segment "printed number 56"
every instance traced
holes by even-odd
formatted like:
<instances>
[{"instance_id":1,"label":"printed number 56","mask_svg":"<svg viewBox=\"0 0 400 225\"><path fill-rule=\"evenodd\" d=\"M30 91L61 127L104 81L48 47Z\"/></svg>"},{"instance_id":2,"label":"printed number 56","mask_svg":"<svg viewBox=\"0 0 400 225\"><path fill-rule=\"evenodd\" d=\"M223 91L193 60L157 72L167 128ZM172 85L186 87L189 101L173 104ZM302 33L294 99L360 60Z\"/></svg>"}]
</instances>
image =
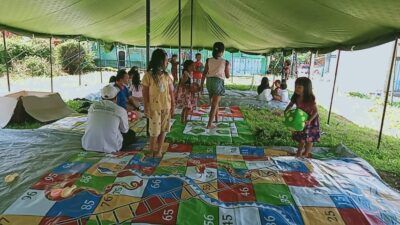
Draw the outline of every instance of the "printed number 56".
<instances>
[{"instance_id":1,"label":"printed number 56","mask_svg":"<svg viewBox=\"0 0 400 225\"><path fill-rule=\"evenodd\" d=\"M214 225L213 219L214 221L214 216L212 215L207 215L209 216L204 215L204 220L205 218L203 225Z\"/></svg>"}]
</instances>

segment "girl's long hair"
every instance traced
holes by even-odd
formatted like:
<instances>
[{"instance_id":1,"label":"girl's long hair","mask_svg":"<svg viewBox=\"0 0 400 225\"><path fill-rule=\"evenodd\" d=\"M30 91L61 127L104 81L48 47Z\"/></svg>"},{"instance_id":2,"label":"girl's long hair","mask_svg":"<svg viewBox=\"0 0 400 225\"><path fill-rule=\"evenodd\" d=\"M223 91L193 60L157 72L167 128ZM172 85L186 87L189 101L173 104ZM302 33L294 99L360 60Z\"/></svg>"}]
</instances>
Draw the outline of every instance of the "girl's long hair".
<instances>
[{"instance_id":1,"label":"girl's long hair","mask_svg":"<svg viewBox=\"0 0 400 225\"><path fill-rule=\"evenodd\" d=\"M296 79L295 84L296 85L303 86L303 98L304 102L309 103L315 102L315 95L313 94L312 87L312 83L310 79L306 77L300 77ZM295 93L294 93L291 99L292 102L296 102L296 101L299 96Z\"/></svg>"},{"instance_id":2,"label":"girl's long hair","mask_svg":"<svg viewBox=\"0 0 400 225\"><path fill-rule=\"evenodd\" d=\"M128 73L128 74L132 76L132 83L135 88L136 91L139 91L139 87L141 83L140 76L140 74L138 70L138 67L134 66L135 67L132 67Z\"/></svg>"},{"instance_id":3,"label":"girl's long hair","mask_svg":"<svg viewBox=\"0 0 400 225\"><path fill-rule=\"evenodd\" d=\"M151 59L148 66L147 70L150 74L157 85L159 82L159 74L162 73L166 73L164 68L163 67L167 54L163 49L157 48L159 49L154 50L152 54Z\"/></svg>"},{"instance_id":4,"label":"girl's long hair","mask_svg":"<svg viewBox=\"0 0 400 225\"><path fill-rule=\"evenodd\" d=\"M183 65L183 73L184 71L189 72L188 68L190 68L188 67L194 63L192 60L186 60Z\"/></svg>"},{"instance_id":5,"label":"girl's long hair","mask_svg":"<svg viewBox=\"0 0 400 225\"><path fill-rule=\"evenodd\" d=\"M269 79L267 77L263 77L261 81L261 84L257 87L257 91L259 95L260 94L266 89L270 89L269 83Z\"/></svg>"}]
</instances>

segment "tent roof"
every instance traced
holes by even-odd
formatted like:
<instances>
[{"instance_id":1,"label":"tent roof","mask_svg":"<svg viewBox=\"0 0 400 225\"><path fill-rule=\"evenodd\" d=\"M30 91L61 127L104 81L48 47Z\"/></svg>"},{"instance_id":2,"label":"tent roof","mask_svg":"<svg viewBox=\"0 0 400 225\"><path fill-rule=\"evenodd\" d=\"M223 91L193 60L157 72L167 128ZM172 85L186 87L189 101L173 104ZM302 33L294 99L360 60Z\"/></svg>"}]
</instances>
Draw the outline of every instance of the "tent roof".
<instances>
[{"instance_id":1,"label":"tent roof","mask_svg":"<svg viewBox=\"0 0 400 225\"><path fill-rule=\"evenodd\" d=\"M280 0L193 0L194 8L193 47L198 48L208 48L216 41L223 41L228 50L239 50L251 53L265 53L274 50L288 49L329 51L337 48L344 49L360 49L380 44L394 39L400 32L400 0L359 0L355 1L343 0ZM145 46L146 15L145 0L0 0L0 27L13 31L48 36L82 36L88 38L139 46ZM151 0L151 46L178 46L178 0ZM182 47L190 47L190 0L182 0Z\"/></svg>"}]
</instances>

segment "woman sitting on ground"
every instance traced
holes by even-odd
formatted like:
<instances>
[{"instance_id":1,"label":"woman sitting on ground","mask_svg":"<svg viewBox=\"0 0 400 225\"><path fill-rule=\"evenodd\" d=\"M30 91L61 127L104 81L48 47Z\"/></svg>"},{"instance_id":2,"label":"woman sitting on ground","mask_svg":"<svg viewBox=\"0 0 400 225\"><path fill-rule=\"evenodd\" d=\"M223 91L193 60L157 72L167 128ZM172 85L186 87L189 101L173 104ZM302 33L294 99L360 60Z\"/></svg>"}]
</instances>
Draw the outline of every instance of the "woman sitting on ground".
<instances>
[{"instance_id":1,"label":"woman sitting on ground","mask_svg":"<svg viewBox=\"0 0 400 225\"><path fill-rule=\"evenodd\" d=\"M138 102L142 103L143 101L142 88L139 70L138 71L138 67L134 66L135 67L132 67L128 73L131 79L130 90L132 94L132 97Z\"/></svg>"},{"instance_id":2,"label":"woman sitting on ground","mask_svg":"<svg viewBox=\"0 0 400 225\"><path fill-rule=\"evenodd\" d=\"M257 89L258 96L258 100L264 101L268 101L272 100L271 89L269 85L269 81L267 77L263 77L260 84Z\"/></svg>"}]
</instances>

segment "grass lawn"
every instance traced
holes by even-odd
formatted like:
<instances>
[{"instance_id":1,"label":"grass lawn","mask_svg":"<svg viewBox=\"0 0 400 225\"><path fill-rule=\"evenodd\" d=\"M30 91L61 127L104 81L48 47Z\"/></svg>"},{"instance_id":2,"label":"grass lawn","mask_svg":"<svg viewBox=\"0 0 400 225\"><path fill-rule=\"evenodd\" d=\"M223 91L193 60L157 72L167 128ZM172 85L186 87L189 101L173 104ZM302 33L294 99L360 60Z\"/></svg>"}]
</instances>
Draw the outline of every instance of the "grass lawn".
<instances>
[{"instance_id":1,"label":"grass lawn","mask_svg":"<svg viewBox=\"0 0 400 225\"><path fill-rule=\"evenodd\" d=\"M368 128L363 128L335 114L332 114L330 125L326 125L328 112L319 106L319 113L321 121L321 129L323 133L321 140L316 146L327 147L333 147L341 143L349 148L360 157L368 161L381 175L385 181L389 183L394 187L400 190L400 140L390 136L383 136L381 147L378 151L377 148L378 132ZM282 117L268 110L262 109L258 109L242 108L242 111L256 137L256 145L263 145L294 146L298 144L291 140L291 133L282 123Z\"/></svg>"}]
</instances>

